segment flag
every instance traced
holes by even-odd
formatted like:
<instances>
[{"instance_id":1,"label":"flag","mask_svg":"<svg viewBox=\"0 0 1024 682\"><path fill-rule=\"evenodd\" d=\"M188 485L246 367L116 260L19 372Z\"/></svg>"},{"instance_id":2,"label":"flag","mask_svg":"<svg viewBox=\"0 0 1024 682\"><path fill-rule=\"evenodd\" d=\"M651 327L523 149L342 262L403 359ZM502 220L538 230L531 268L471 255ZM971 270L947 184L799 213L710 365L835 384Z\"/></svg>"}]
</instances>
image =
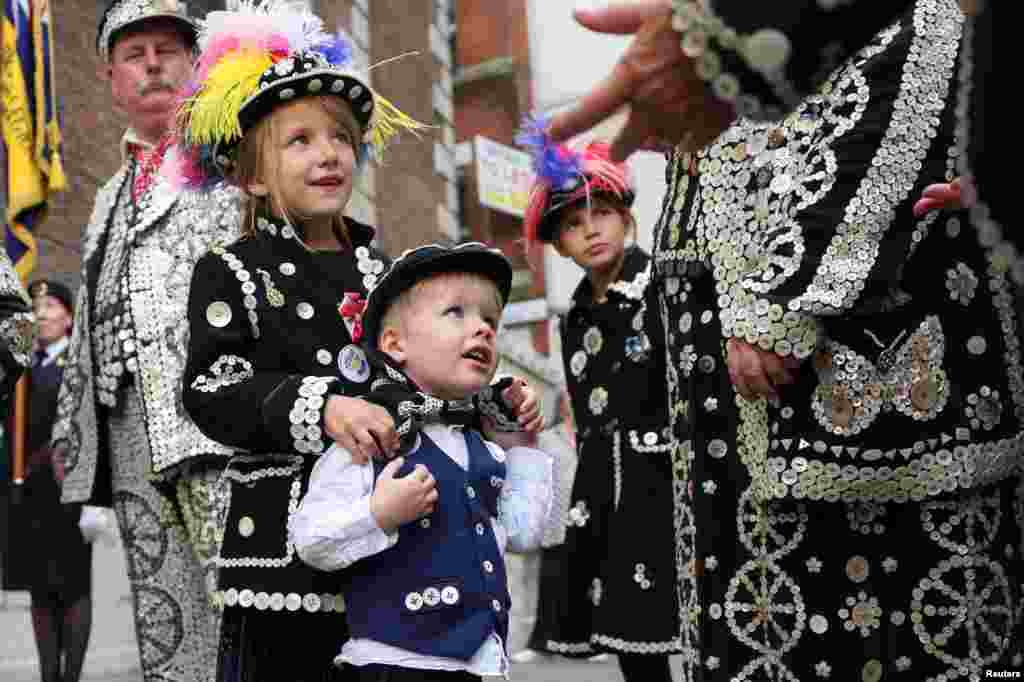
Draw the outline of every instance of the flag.
<instances>
[{"instance_id":1,"label":"flag","mask_svg":"<svg viewBox=\"0 0 1024 682\"><path fill-rule=\"evenodd\" d=\"M5 0L2 30L3 48L2 77L3 107L2 131L7 157L7 193L5 247L20 276L25 280L35 267L37 249L33 232L44 220L50 194L65 189L66 181L61 160L61 139L53 74L52 25L49 0Z\"/></svg>"}]
</instances>

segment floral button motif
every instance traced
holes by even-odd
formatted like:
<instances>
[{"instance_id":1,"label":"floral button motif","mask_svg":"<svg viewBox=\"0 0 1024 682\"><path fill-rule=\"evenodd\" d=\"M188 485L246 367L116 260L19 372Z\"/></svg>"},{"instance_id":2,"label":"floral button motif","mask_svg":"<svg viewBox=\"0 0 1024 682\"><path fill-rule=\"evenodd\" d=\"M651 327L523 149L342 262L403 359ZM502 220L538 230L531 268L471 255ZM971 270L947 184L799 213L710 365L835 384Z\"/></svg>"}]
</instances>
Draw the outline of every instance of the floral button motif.
<instances>
[{"instance_id":1,"label":"floral button motif","mask_svg":"<svg viewBox=\"0 0 1024 682\"><path fill-rule=\"evenodd\" d=\"M589 408L594 415L599 415L604 412L608 404L608 391L603 387L599 386L592 389L589 399Z\"/></svg>"},{"instance_id":2,"label":"floral button motif","mask_svg":"<svg viewBox=\"0 0 1024 682\"><path fill-rule=\"evenodd\" d=\"M586 502L582 500L575 503L568 511L568 525L572 526L583 527L588 522L590 515Z\"/></svg>"}]
</instances>

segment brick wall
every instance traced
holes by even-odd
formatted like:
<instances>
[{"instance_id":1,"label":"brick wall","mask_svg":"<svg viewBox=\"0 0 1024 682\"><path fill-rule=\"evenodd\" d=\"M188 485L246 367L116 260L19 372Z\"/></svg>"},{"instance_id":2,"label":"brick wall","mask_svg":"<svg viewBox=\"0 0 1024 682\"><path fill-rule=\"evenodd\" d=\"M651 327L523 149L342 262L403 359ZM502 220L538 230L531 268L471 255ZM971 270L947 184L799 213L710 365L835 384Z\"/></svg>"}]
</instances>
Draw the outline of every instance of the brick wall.
<instances>
[{"instance_id":1,"label":"brick wall","mask_svg":"<svg viewBox=\"0 0 1024 682\"><path fill-rule=\"evenodd\" d=\"M411 2L407 0L374 0L371 13L372 59L378 62L412 50L419 53L378 67L373 71L373 85L379 92L417 120L436 126L415 137L406 134L391 146L383 168L375 178L380 242L385 251L395 255L405 249L442 238L457 239L461 233L457 217L457 194L455 190L454 139L450 72L451 56L447 40L448 28L442 24L449 8L448 0Z\"/></svg>"},{"instance_id":2,"label":"brick wall","mask_svg":"<svg viewBox=\"0 0 1024 682\"><path fill-rule=\"evenodd\" d=\"M36 232L41 255L34 276L53 276L70 281L77 280L81 254L80 246L81 234L88 220L96 190L119 166L118 143L126 124L124 117L113 111L108 82L100 78L101 62L95 51L95 30L99 14L96 0L66 0L53 5L55 60L55 80L63 114L64 167L68 180L68 190L54 197L47 219Z\"/></svg>"}]
</instances>

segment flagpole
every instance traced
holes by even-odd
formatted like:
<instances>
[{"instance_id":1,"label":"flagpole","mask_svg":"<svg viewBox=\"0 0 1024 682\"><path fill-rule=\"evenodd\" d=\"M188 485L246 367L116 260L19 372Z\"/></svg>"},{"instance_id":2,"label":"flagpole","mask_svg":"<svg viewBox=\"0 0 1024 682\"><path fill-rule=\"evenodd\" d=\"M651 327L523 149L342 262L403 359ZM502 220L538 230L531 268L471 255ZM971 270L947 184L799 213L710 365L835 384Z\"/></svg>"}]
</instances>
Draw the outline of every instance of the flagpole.
<instances>
[{"instance_id":1,"label":"flagpole","mask_svg":"<svg viewBox=\"0 0 1024 682\"><path fill-rule=\"evenodd\" d=\"M13 469L13 485L23 485L25 476L25 446L27 407L27 398L28 390L27 385L28 379L27 375L23 375L16 384L13 417L12 449L14 454Z\"/></svg>"}]
</instances>

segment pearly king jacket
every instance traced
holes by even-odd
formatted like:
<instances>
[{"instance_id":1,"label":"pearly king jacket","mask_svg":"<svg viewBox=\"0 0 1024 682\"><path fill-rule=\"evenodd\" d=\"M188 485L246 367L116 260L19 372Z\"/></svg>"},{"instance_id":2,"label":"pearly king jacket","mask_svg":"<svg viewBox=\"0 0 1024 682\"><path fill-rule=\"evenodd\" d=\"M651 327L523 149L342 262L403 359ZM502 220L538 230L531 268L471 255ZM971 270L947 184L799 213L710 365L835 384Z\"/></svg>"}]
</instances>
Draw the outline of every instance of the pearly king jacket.
<instances>
[{"instance_id":1,"label":"pearly king jacket","mask_svg":"<svg viewBox=\"0 0 1024 682\"><path fill-rule=\"evenodd\" d=\"M23 371L31 362L31 352L35 326L27 294L10 260L5 251L0 253L0 415L6 414L6 405L15 384Z\"/></svg>"},{"instance_id":2,"label":"pearly king jacket","mask_svg":"<svg viewBox=\"0 0 1024 682\"><path fill-rule=\"evenodd\" d=\"M137 203L131 201L131 184L137 163L129 158L99 191L83 239L82 283L76 299L75 322L59 397L52 442L66 451L66 476L63 488L63 502L109 503L106 474L102 473L110 453L106 451L106 424L101 402L110 396L109 387L101 386L94 361L101 344L119 343L126 359L124 368L137 388L144 408L152 458L152 472L158 476L174 476L175 466L201 455L227 457L231 450L203 436L184 411L181 398L181 378L184 372L187 346L186 308L193 265L212 247L238 238L238 191L223 186L205 194L178 191L159 178ZM106 249L125 230L125 262L119 284L129 313L116 328L106 329L99 335L91 322L95 292Z\"/></svg>"}]
</instances>

